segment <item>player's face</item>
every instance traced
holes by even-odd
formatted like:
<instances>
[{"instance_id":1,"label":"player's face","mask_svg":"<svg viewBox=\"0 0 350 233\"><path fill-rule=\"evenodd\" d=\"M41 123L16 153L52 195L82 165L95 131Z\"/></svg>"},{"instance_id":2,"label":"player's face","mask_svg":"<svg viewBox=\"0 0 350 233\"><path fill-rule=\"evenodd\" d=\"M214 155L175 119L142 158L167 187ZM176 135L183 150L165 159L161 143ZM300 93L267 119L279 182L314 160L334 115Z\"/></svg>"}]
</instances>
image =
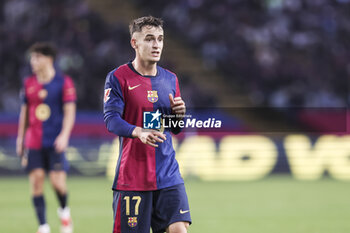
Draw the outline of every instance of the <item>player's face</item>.
<instances>
[{"instance_id":1,"label":"player's face","mask_svg":"<svg viewBox=\"0 0 350 233\"><path fill-rule=\"evenodd\" d=\"M160 27L148 26L144 26L141 32L135 32L132 39L132 45L136 51L136 56L142 60L146 62L158 62L160 59L163 47L164 33L162 28Z\"/></svg>"},{"instance_id":2,"label":"player's face","mask_svg":"<svg viewBox=\"0 0 350 233\"><path fill-rule=\"evenodd\" d=\"M40 53L34 52L33 51L30 55L30 62L32 70L35 73L39 72L45 69L50 65L52 65L52 59L50 56L46 56Z\"/></svg>"}]
</instances>

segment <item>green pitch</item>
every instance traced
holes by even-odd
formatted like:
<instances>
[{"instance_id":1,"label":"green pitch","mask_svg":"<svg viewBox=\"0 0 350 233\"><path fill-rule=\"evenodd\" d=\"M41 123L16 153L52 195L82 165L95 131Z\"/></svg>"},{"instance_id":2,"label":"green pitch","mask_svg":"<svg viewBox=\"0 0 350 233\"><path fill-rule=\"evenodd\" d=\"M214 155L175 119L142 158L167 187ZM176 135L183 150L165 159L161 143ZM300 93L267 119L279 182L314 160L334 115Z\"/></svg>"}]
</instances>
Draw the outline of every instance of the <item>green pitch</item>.
<instances>
[{"instance_id":1,"label":"green pitch","mask_svg":"<svg viewBox=\"0 0 350 233\"><path fill-rule=\"evenodd\" d=\"M350 184L328 179L310 182L304 182L296 181L289 177L273 176L263 180L252 182L202 182L190 180L186 181L186 186L190 202L193 224L190 228L189 233L210 233L214 232L231 233L339 233L350 232ZM112 223L112 194L110 187L112 182L104 178L72 177L69 179L70 201L75 228L75 233L111 233ZM8 178L0 177L0 233L22 232L27 233L34 233L37 229L37 224L29 195L29 185L26 177L16 178ZM56 213L57 203L54 194L46 182L46 201L48 205L48 219L53 233L58 233L59 223Z\"/></svg>"}]
</instances>

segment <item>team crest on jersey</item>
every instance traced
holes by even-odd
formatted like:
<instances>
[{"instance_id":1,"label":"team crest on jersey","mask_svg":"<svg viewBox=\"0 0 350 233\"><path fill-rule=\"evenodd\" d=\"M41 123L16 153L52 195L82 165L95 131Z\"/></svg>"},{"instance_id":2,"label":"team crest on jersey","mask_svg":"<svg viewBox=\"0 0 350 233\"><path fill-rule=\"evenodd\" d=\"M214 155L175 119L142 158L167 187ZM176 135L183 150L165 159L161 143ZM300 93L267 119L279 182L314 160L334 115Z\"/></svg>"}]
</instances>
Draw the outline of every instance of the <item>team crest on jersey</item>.
<instances>
[{"instance_id":1,"label":"team crest on jersey","mask_svg":"<svg viewBox=\"0 0 350 233\"><path fill-rule=\"evenodd\" d=\"M158 101L158 96L157 91L147 91L148 95L147 96L149 102L154 103Z\"/></svg>"},{"instance_id":2,"label":"team crest on jersey","mask_svg":"<svg viewBox=\"0 0 350 233\"><path fill-rule=\"evenodd\" d=\"M105 89L104 98L104 103L105 103L110 99L109 95L110 97L111 88L107 88L109 89Z\"/></svg>"},{"instance_id":3,"label":"team crest on jersey","mask_svg":"<svg viewBox=\"0 0 350 233\"><path fill-rule=\"evenodd\" d=\"M137 223L137 217L128 217L128 225L131 227L136 227Z\"/></svg>"},{"instance_id":4,"label":"team crest on jersey","mask_svg":"<svg viewBox=\"0 0 350 233\"><path fill-rule=\"evenodd\" d=\"M36 107L35 111L35 115L37 119L41 121L45 121L50 117L51 113L50 107L46 104L42 103L43 104L40 104Z\"/></svg>"}]
</instances>

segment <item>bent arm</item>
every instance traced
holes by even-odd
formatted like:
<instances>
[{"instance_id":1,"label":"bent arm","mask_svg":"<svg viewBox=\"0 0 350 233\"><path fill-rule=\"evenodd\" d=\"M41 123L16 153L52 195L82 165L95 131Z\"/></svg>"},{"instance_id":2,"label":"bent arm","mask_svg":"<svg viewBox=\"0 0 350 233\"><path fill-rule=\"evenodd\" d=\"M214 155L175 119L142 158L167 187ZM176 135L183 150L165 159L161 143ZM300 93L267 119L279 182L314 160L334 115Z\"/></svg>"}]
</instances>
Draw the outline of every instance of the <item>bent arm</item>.
<instances>
[{"instance_id":1,"label":"bent arm","mask_svg":"<svg viewBox=\"0 0 350 233\"><path fill-rule=\"evenodd\" d=\"M75 122L76 110L76 103L74 102L68 102L64 104L63 108L64 114L62 126L62 130L61 130L60 134L67 136L69 138Z\"/></svg>"},{"instance_id":2,"label":"bent arm","mask_svg":"<svg viewBox=\"0 0 350 233\"><path fill-rule=\"evenodd\" d=\"M63 110L64 114L63 119L61 132L60 133L57 137L54 143L55 148L58 153L61 153L65 151L68 146L69 142L70 135L74 125L75 119L76 110L76 106L75 102L68 102L63 105Z\"/></svg>"}]
</instances>

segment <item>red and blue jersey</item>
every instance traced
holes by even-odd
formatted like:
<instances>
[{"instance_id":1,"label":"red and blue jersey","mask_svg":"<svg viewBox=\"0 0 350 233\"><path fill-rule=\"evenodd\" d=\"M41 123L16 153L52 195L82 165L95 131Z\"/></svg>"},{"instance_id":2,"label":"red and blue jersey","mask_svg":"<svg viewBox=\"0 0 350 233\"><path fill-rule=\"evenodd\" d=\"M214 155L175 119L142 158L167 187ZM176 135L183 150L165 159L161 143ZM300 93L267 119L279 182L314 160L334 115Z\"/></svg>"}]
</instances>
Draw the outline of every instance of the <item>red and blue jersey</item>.
<instances>
[{"instance_id":1,"label":"red and blue jersey","mask_svg":"<svg viewBox=\"0 0 350 233\"><path fill-rule=\"evenodd\" d=\"M167 139L162 143L158 143L158 147L155 148L145 144L136 138L132 138L131 134L136 126L143 128L143 111L159 111L163 114L171 114L169 95L170 93L175 97L179 97L180 93L178 81L175 74L158 66L156 76L141 76L133 67L131 62L123 65L112 71L107 76L105 85L104 108L104 120L109 131L119 135L120 145L119 158L117 163L115 179L112 188L115 190L123 190L142 191L155 190L164 188L183 183L178 164L175 158L175 152L172 143L171 132L168 130L163 131Z\"/></svg>"},{"instance_id":2,"label":"red and blue jersey","mask_svg":"<svg viewBox=\"0 0 350 233\"><path fill-rule=\"evenodd\" d=\"M38 82L36 75L29 76L24 80L23 95L23 102L27 105L28 113L28 126L25 137L25 147L31 149L38 149L52 147L55 140L62 128L63 116L63 104L69 102L76 101L76 91L73 82L70 77L61 75L56 73L55 77L48 83L44 84Z\"/></svg>"}]
</instances>

